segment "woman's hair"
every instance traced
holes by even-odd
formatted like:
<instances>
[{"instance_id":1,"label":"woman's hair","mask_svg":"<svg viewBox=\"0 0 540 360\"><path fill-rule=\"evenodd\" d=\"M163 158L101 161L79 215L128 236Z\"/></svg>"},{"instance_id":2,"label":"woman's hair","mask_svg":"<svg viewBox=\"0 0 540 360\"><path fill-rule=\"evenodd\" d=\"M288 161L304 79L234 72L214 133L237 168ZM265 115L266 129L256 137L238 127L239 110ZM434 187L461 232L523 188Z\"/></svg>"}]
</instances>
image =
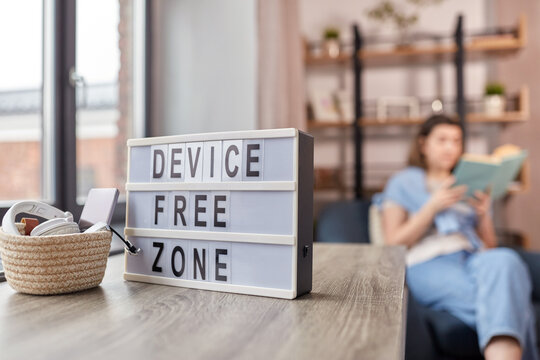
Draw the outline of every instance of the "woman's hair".
<instances>
[{"instance_id":1,"label":"woman's hair","mask_svg":"<svg viewBox=\"0 0 540 360\"><path fill-rule=\"evenodd\" d=\"M422 152L422 142L432 131L436 126L443 124L449 125L456 126L460 128L463 135L463 128L460 122L449 117L444 115L433 115L424 122L422 124L419 131L414 140L409 154L408 163L409 166L413 166L420 167L426 170L427 166L424 155Z\"/></svg>"}]
</instances>

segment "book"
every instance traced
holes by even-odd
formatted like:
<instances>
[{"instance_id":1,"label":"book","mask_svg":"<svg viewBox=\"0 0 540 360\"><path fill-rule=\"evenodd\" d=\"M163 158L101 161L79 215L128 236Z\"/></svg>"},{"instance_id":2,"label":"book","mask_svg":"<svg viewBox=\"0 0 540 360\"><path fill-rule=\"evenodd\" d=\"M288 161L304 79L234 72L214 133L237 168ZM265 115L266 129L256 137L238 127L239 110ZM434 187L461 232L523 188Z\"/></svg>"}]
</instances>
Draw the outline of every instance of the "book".
<instances>
[{"instance_id":1,"label":"book","mask_svg":"<svg viewBox=\"0 0 540 360\"><path fill-rule=\"evenodd\" d=\"M464 154L461 158L453 171L456 181L454 186L465 185L468 187L465 197L472 197L477 190L485 192L490 192L492 199L499 199L507 193L509 185L515 180L522 167L524 162L528 155L528 152L514 145L504 145L496 149L491 155Z\"/></svg>"}]
</instances>

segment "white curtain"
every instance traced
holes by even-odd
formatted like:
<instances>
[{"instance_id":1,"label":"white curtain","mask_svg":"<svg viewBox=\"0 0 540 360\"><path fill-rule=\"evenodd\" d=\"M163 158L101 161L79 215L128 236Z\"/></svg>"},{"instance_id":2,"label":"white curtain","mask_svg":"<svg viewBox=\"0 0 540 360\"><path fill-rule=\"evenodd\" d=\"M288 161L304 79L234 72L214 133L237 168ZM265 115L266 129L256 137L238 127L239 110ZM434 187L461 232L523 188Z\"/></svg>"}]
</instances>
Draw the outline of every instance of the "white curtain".
<instances>
[{"instance_id":1,"label":"white curtain","mask_svg":"<svg viewBox=\"0 0 540 360\"><path fill-rule=\"evenodd\" d=\"M297 0L258 0L258 126L261 129L293 127L306 130L305 96L304 85L303 50L301 39L299 20L299 8Z\"/></svg>"}]
</instances>

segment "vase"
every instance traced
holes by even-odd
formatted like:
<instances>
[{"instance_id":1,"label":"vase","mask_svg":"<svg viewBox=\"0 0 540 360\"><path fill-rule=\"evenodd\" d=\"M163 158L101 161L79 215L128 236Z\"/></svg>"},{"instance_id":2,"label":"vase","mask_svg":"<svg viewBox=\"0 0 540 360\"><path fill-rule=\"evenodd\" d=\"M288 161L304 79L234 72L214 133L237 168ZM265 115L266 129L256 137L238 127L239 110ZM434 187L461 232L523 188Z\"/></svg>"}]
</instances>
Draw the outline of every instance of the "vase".
<instances>
[{"instance_id":1,"label":"vase","mask_svg":"<svg viewBox=\"0 0 540 360\"><path fill-rule=\"evenodd\" d=\"M503 95L487 95L484 99L484 109L486 116L491 117L498 117L503 115L505 108L505 99Z\"/></svg>"},{"instance_id":2,"label":"vase","mask_svg":"<svg viewBox=\"0 0 540 360\"><path fill-rule=\"evenodd\" d=\"M339 56L340 52L340 44L338 39L326 39L324 42L324 51L328 56L332 58L336 58Z\"/></svg>"}]
</instances>

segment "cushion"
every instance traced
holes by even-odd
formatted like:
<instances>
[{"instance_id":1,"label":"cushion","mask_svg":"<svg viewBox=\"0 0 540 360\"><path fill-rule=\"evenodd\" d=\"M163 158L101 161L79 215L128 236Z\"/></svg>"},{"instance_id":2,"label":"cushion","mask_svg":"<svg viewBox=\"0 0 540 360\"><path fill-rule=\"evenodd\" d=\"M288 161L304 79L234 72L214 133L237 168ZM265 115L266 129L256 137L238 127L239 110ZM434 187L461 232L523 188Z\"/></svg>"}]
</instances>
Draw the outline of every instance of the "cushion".
<instances>
[{"instance_id":1,"label":"cushion","mask_svg":"<svg viewBox=\"0 0 540 360\"><path fill-rule=\"evenodd\" d=\"M369 215L369 209L370 203L365 201L356 201L343 201L332 203L322 210L318 218L316 233L316 241L323 242L353 243L369 243L368 221Z\"/></svg>"},{"instance_id":2,"label":"cushion","mask_svg":"<svg viewBox=\"0 0 540 360\"><path fill-rule=\"evenodd\" d=\"M382 224L382 219L381 212L377 205L371 204L369 211L369 230L370 242L375 245L384 245L384 236Z\"/></svg>"}]
</instances>

